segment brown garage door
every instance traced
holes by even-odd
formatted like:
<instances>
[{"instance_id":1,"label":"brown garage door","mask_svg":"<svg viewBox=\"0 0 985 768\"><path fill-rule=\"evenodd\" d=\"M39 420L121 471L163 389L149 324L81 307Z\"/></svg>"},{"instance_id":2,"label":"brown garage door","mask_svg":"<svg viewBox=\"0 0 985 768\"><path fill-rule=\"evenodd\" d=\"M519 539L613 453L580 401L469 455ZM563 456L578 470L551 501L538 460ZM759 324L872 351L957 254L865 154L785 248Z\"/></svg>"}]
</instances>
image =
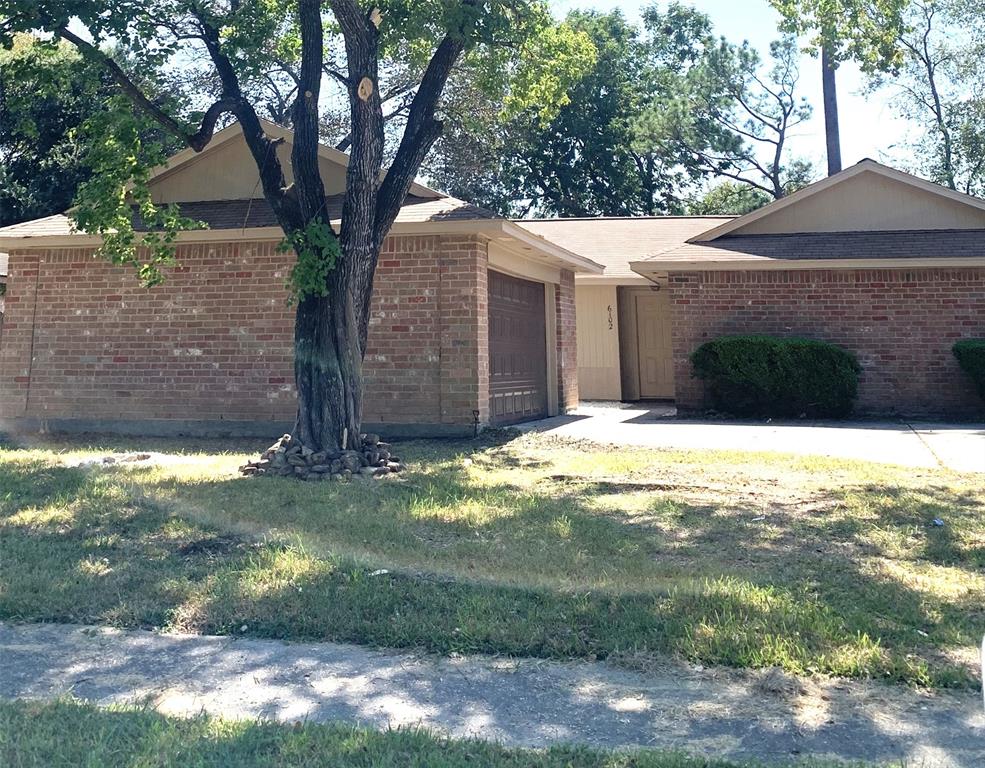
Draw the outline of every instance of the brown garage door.
<instances>
[{"instance_id":1,"label":"brown garage door","mask_svg":"<svg viewBox=\"0 0 985 768\"><path fill-rule=\"evenodd\" d=\"M492 424L508 424L545 417L547 413L547 370L544 285L489 271L488 276L490 386L490 420Z\"/></svg>"}]
</instances>

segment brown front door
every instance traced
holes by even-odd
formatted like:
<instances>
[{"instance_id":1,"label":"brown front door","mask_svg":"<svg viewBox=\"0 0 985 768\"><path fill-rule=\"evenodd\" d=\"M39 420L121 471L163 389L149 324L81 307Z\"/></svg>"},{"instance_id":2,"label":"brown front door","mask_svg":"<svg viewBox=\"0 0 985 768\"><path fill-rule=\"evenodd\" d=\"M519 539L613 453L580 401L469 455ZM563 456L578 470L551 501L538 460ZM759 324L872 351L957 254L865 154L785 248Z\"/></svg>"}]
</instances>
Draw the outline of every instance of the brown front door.
<instances>
[{"instance_id":1,"label":"brown front door","mask_svg":"<svg viewBox=\"0 0 985 768\"><path fill-rule=\"evenodd\" d=\"M636 295L637 339L639 350L639 372L640 398L645 399L671 399L675 395L669 297L666 291L660 292Z\"/></svg>"},{"instance_id":2,"label":"brown front door","mask_svg":"<svg viewBox=\"0 0 985 768\"><path fill-rule=\"evenodd\" d=\"M520 279L490 271L488 278L489 345L490 377L490 423L500 425L543 418L547 415L547 367L545 311L545 290L543 284Z\"/></svg>"}]
</instances>

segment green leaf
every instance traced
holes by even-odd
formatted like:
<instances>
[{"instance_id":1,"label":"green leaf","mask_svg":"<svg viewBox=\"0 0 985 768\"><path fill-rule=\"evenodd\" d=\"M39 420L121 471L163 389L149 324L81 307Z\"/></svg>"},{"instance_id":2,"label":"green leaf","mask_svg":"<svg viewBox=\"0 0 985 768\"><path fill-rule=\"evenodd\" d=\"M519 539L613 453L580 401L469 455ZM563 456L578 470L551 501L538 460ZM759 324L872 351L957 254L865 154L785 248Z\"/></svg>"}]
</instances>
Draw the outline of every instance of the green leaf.
<instances>
[{"instance_id":1,"label":"green leaf","mask_svg":"<svg viewBox=\"0 0 985 768\"><path fill-rule=\"evenodd\" d=\"M292 300L299 301L309 297L324 297L328 295L328 276L337 266L341 258L341 250L339 240L331 226L318 216L302 230L292 232L285 237L278 248L283 252L293 250L296 254L297 260L291 271L287 286L291 292Z\"/></svg>"},{"instance_id":2,"label":"green leaf","mask_svg":"<svg viewBox=\"0 0 985 768\"><path fill-rule=\"evenodd\" d=\"M906 28L904 13L910 4L910 0L769 0L782 16L785 30L798 35L810 35L811 50L816 52L823 46L828 46L837 60L855 60L865 71L894 70L902 63L901 36Z\"/></svg>"},{"instance_id":3,"label":"green leaf","mask_svg":"<svg viewBox=\"0 0 985 768\"><path fill-rule=\"evenodd\" d=\"M183 217L175 205L159 205L154 202L148 184L150 169L164 161L165 153L160 143L145 140L146 119L131 110L123 97L117 97L110 110L98 113L87 120L79 130L90 146L89 158L94 176L80 186L73 215L77 228L88 233L100 235L103 241L97 253L115 263L134 267L142 283L148 287L164 282L162 268L176 265L174 242L181 231L205 227L202 223Z\"/></svg>"}]
</instances>

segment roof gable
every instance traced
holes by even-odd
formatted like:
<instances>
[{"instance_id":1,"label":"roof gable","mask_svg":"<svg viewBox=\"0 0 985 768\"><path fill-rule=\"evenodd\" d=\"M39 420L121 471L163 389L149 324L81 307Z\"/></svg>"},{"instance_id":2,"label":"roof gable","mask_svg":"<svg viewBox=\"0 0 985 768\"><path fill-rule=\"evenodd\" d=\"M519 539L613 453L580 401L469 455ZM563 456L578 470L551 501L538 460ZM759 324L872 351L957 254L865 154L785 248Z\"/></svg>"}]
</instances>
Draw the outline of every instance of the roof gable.
<instances>
[{"instance_id":1,"label":"roof gable","mask_svg":"<svg viewBox=\"0 0 985 768\"><path fill-rule=\"evenodd\" d=\"M796 193L692 239L693 242L708 242L727 235L757 235L838 232L883 232L985 229L985 201L962 194L870 160L865 160L855 166L812 185Z\"/></svg>"},{"instance_id":2,"label":"roof gable","mask_svg":"<svg viewBox=\"0 0 985 768\"><path fill-rule=\"evenodd\" d=\"M161 203L201 202L227 200L261 199L263 195L257 168L238 123L234 123L216 134L210 143L200 153L187 148L168 159L166 163L151 172L149 184L154 202ZM327 196L344 193L348 155L331 147L320 144L318 154L319 167ZM293 131L268 121L261 121L264 131L268 136L282 140L277 149L287 182L293 182L290 157L293 140ZM409 193L418 197L437 198L443 195L420 184L413 184Z\"/></svg>"}]
</instances>

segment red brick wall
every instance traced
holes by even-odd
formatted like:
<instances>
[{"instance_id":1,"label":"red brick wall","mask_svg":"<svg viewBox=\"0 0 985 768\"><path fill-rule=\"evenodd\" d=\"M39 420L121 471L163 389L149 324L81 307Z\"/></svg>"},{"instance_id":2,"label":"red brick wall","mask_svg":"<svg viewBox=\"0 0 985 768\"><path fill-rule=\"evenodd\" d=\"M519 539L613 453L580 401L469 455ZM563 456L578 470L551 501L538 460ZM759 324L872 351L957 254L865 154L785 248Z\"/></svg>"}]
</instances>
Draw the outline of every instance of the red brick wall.
<instances>
[{"instance_id":1,"label":"red brick wall","mask_svg":"<svg viewBox=\"0 0 985 768\"><path fill-rule=\"evenodd\" d=\"M271 242L183 245L178 252L179 266L164 285L148 290L141 288L130 271L93 258L90 249L11 253L7 309L0 346L0 418L46 418L292 421L295 408L292 360L293 312L284 286L291 260ZM470 425L473 409L487 409L485 278L486 245L475 237L391 237L380 259L365 367L367 390L365 423Z\"/></svg>"},{"instance_id":2,"label":"red brick wall","mask_svg":"<svg viewBox=\"0 0 985 768\"><path fill-rule=\"evenodd\" d=\"M863 368L856 411L861 414L971 414L983 408L967 376L959 369L950 349L956 339L967 337L985 337L985 268L931 269L898 270L811 270L685 273L673 273L669 276L678 407L697 408L706 405L702 382L693 378L689 356L701 343L726 334L759 333L816 338L836 343L856 354Z\"/></svg>"},{"instance_id":3,"label":"red brick wall","mask_svg":"<svg viewBox=\"0 0 985 768\"><path fill-rule=\"evenodd\" d=\"M367 394L364 422L473 424L473 410L479 409L483 421L488 408L488 350L486 278L487 251L485 245L470 237L407 236L389 239L381 256L376 277L368 348L364 364Z\"/></svg>"},{"instance_id":4,"label":"red brick wall","mask_svg":"<svg viewBox=\"0 0 985 768\"><path fill-rule=\"evenodd\" d=\"M575 315L575 281L573 272L569 270L561 270L561 278L555 293L555 305L557 334L558 396L559 409L561 413L566 413L577 408L579 403L578 380L576 320Z\"/></svg>"},{"instance_id":5,"label":"red brick wall","mask_svg":"<svg viewBox=\"0 0 985 768\"><path fill-rule=\"evenodd\" d=\"M442 414L445 421L453 420L474 423L473 411L478 410L480 423L488 423L489 399L487 249L464 241L450 245L443 266L443 282L444 290L440 315L442 322Z\"/></svg>"}]
</instances>

